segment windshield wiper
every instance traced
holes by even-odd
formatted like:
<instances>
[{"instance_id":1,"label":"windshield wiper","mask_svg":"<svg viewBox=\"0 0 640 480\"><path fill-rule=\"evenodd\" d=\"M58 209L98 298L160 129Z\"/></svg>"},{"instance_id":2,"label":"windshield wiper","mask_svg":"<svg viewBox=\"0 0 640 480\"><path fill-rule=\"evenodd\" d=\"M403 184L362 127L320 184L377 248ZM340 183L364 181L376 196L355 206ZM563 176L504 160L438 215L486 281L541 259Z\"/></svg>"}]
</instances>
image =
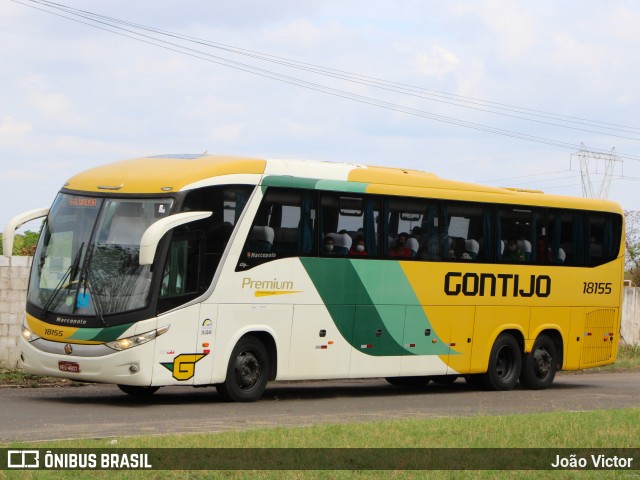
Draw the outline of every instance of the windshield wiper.
<instances>
[{"instance_id":1,"label":"windshield wiper","mask_svg":"<svg viewBox=\"0 0 640 480\"><path fill-rule=\"evenodd\" d=\"M86 298L89 272L88 274L89 267L95 248L94 242L88 249L83 264L80 274L80 278L78 291L76 293L76 301L73 308L74 313L77 306L77 298L80 293L80 287L83 287L83 294ZM104 319L102 306L99 302L95 293L90 291L90 298L94 306L95 313L97 318L103 326L109 326Z\"/></svg>"},{"instance_id":2,"label":"windshield wiper","mask_svg":"<svg viewBox=\"0 0 640 480\"><path fill-rule=\"evenodd\" d=\"M52 303L54 299L62 289L65 281L68 277L69 282L67 285L67 289L69 290L73 281L77 274L80 261L84 247L85 243L83 242L75 256L73 261L66 271L61 279L45 303L42 310L41 315L42 319L47 314Z\"/></svg>"}]
</instances>

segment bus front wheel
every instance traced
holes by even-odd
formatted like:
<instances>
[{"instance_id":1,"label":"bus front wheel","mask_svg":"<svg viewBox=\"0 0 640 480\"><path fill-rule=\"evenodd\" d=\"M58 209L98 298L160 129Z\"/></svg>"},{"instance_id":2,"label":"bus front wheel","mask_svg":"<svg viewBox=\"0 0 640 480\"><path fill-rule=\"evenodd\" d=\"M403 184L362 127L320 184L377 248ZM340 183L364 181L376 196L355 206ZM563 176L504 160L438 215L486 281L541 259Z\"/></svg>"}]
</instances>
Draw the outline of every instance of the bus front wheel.
<instances>
[{"instance_id":1,"label":"bus front wheel","mask_svg":"<svg viewBox=\"0 0 640 480\"><path fill-rule=\"evenodd\" d=\"M551 337L545 334L541 334L535 341L530 353L524 357L520 379L521 384L527 388L537 390L544 389L550 386L554 380L558 364L556 351L556 347Z\"/></svg>"},{"instance_id":2,"label":"bus front wheel","mask_svg":"<svg viewBox=\"0 0 640 480\"><path fill-rule=\"evenodd\" d=\"M503 391L513 389L517 382L521 372L522 358L520 347L516 339L511 335L507 333L502 333L496 340L492 348L490 355L488 369L485 378L486 385L489 389Z\"/></svg>"},{"instance_id":3,"label":"bus front wheel","mask_svg":"<svg viewBox=\"0 0 640 480\"><path fill-rule=\"evenodd\" d=\"M253 336L246 336L239 341L233 351L229 363L225 382L216 386L218 393L226 400L240 402L252 402L257 400L262 396L267 384L269 372L269 359L267 349L259 339Z\"/></svg>"}]
</instances>

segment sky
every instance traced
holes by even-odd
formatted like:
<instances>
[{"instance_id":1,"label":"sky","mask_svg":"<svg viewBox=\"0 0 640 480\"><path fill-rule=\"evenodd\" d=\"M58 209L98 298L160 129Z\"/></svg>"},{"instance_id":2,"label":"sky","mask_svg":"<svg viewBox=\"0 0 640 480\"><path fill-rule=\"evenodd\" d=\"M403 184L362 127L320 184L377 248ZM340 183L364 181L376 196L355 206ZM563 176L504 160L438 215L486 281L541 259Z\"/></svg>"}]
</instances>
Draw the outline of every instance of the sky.
<instances>
[{"instance_id":1,"label":"sky","mask_svg":"<svg viewBox=\"0 0 640 480\"><path fill-rule=\"evenodd\" d=\"M210 153L273 158L300 158L419 169L452 179L501 186L536 189L555 194L583 196L578 150L582 143L588 149L616 153L609 197L629 210L640 210L640 92L640 3L629 1L564 0L392 1L370 0L302 2L292 0L220 2L216 1L60 0L64 6L174 34L169 36L138 30L127 32L96 23L30 0L0 0L0 158L4 186L0 191L0 229L22 211L49 206L66 180L82 170L121 159L169 153ZM592 190L599 190L607 155L589 157ZM212 47L220 44L254 53L248 56Z\"/></svg>"}]
</instances>

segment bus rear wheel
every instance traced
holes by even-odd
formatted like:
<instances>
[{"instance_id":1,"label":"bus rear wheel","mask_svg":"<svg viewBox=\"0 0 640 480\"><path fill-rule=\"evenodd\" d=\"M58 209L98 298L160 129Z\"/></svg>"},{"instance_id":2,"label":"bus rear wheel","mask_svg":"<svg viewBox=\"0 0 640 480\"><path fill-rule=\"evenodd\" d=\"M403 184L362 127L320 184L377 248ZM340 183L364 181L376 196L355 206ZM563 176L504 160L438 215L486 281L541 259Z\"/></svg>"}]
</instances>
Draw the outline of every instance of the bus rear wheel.
<instances>
[{"instance_id":1,"label":"bus rear wheel","mask_svg":"<svg viewBox=\"0 0 640 480\"><path fill-rule=\"evenodd\" d=\"M517 382L520 375L522 363L522 357L519 344L513 336L507 333L500 334L494 344L491 351L489 361L488 370L485 376L485 381L486 387L492 390L504 391L513 389Z\"/></svg>"},{"instance_id":2,"label":"bus rear wheel","mask_svg":"<svg viewBox=\"0 0 640 480\"><path fill-rule=\"evenodd\" d=\"M252 402L258 400L264 392L268 380L269 370L269 359L267 349L259 339L253 336L246 336L240 340L233 350L229 363L225 382L216 386L218 393L226 400L240 402Z\"/></svg>"},{"instance_id":3,"label":"bus rear wheel","mask_svg":"<svg viewBox=\"0 0 640 480\"><path fill-rule=\"evenodd\" d=\"M520 383L527 388L537 390L544 389L550 386L554 380L558 364L556 347L551 337L545 334L541 334L535 341L531 351L524 359L520 376Z\"/></svg>"},{"instance_id":4,"label":"bus rear wheel","mask_svg":"<svg viewBox=\"0 0 640 480\"><path fill-rule=\"evenodd\" d=\"M148 387L140 386L134 386L117 384L118 388L123 392L131 396L140 398L147 397L151 395L157 391L161 387L153 386L146 386Z\"/></svg>"}]
</instances>

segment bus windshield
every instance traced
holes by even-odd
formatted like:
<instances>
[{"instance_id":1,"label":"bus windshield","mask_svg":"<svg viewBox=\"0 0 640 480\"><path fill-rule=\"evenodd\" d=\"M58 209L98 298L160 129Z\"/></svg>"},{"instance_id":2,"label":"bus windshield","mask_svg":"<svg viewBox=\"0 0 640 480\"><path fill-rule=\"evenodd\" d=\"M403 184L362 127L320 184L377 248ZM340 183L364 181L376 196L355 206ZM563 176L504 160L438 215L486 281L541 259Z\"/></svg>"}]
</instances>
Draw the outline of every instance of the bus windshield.
<instances>
[{"instance_id":1,"label":"bus windshield","mask_svg":"<svg viewBox=\"0 0 640 480\"><path fill-rule=\"evenodd\" d=\"M61 193L56 199L44 226L34 258L34 266L30 280L28 301L44 314L48 312L65 315L101 316L116 314L146 307L149 303L151 278L150 266L140 266L138 261L141 237L148 226L170 213L173 203L171 198L146 198L142 199L89 197Z\"/></svg>"}]
</instances>

